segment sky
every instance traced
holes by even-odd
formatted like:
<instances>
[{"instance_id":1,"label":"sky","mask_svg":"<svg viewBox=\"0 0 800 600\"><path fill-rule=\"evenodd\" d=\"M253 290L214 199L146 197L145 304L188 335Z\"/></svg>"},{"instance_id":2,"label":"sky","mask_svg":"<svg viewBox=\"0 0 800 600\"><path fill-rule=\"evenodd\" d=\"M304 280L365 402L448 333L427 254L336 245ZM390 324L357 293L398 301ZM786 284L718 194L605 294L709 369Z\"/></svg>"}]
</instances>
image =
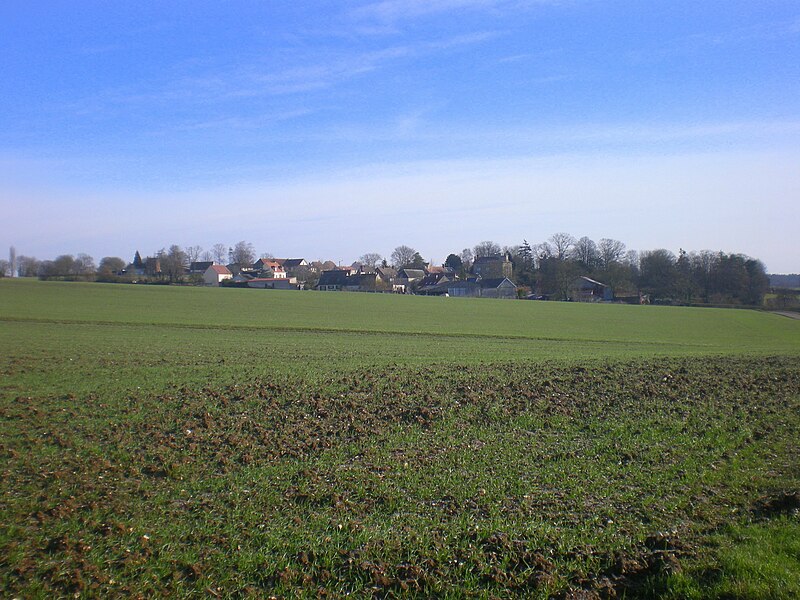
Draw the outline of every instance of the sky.
<instances>
[{"instance_id":1,"label":"sky","mask_svg":"<svg viewBox=\"0 0 800 600\"><path fill-rule=\"evenodd\" d=\"M487 239L507 246L544 241L555 233L622 240L629 249L709 250L741 253L760 258L772 273L800 272L800 11L799 1L487 0L194 1L144 2L5 0L0 7L0 244L41 260L76 253L131 259L136 249L146 256L172 244L203 247L249 241L259 253L349 263L368 251L388 257L396 246L408 244L435 263Z\"/></svg>"}]
</instances>

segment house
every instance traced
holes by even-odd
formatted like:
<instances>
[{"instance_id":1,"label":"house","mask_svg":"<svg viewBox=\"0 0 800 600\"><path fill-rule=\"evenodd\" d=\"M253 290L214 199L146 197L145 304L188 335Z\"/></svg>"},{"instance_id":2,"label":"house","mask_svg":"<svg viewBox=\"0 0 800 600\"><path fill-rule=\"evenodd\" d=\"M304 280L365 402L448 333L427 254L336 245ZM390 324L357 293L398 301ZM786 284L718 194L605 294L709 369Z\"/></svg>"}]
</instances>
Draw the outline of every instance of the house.
<instances>
[{"instance_id":1,"label":"house","mask_svg":"<svg viewBox=\"0 0 800 600\"><path fill-rule=\"evenodd\" d=\"M352 274L349 270L337 269L325 271L324 270L315 289L322 291L376 291L379 287L380 278L377 273L373 272Z\"/></svg>"},{"instance_id":2,"label":"house","mask_svg":"<svg viewBox=\"0 0 800 600\"><path fill-rule=\"evenodd\" d=\"M446 293L446 284L455 281L456 277L452 273L438 272L431 273L428 273L420 282L416 293L422 295L441 295Z\"/></svg>"},{"instance_id":3,"label":"house","mask_svg":"<svg viewBox=\"0 0 800 600\"><path fill-rule=\"evenodd\" d=\"M415 269L405 268L399 270L393 284L398 286L398 290L402 290L402 293L406 293L410 292L412 287L417 287L425 276L425 271L421 269Z\"/></svg>"},{"instance_id":4,"label":"house","mask_svg":"<svg viewBox=\"0 0 800 600\"><path fill-rule=\"evenodd\" d=\"M310 267L310 263L303 258L294 258L288 259L273 259L280 264L287 273L290 273L294 270L300 268L306 268Z\"/></svg>"},{"instance_id":5,"label":"house","mask_svg":"<svg viewBox=\"0 0 800 600\"><path fill-rule=\"evenodd\" d=\"M217 265L211 264L206 270L203 275L203 278L206 285L213 286L219 286L221 282L232 278L233 276L229 269L222 265Z\"/></svg>"},{"instance_id":6,"label":"house","mask_svg":"<svg viewBox=\"0 0 800 600\"><path fill-rule=\"evenodd\" d=\"M501 278L487 279L482 279L478 281L481 291L481 297L489 298L510 299L517 299L517 285L512 281L506 277Z\"/></svg>"},{"instance_id":7,"label":"house","mask_svg":"<svg viewBox=\"0 0 800 600\"><path fill-rule=\"evenodd\" d=\"M429 292L428 295L446 295L454 297L480 297L481 293L481 289L479 283L476 281L455 281L451 282L448 282L441 285L438 292L434 293Z\"/></svg>"},{"instance_id":8,"label":"house","mask_svg":"<svg viewBox=\"0 0 800 600\"><path fill-rule=\"evenodd\" d=\"M405 293L405 285L397 281L398 275L398 271L391 267L382 267L384 266L376 268L376 273L379 279L379 286L386 290L390 290L394 292L401 293Z\"/></svg>"},{"instance_id":9,"label":"house","mask_svg":"<svg viewBox=\"0 0 800 600\"><path fill-rule=\"evenodd\" d=\"M613 301L613 291L611 287L602 283L585 276L580 276L575 279L571 287L572 295L573 300L585 302Z\"/></svg>"},{"instance_id":10,"label":"house","mask_svg":"<svg viewBox=\"0 0 800 600\"><path fill-rule=\"evenodd\" d=\"M517 287L515 283L507 278L484 279L479 279L465 281L447 280L434 286L420 288L419 293L427 295L444 295L456 297L511 299L517 299Z\"/></svg>"},{"instance_id":11,"label":"house","mask_svg":"<svg viewBox=\"0 0 800 600\"><path fill-rule=\"evenodd\" d=\"M191 262L189 268L189 274L204 274L207 269L214 264L213 261L200 261L198 262Z\"/></svg>"},{"instance_id":12,"label":"house","mask_svg":"<svg viewBox=\"0 0 800 600\"><path fill-rule=\"evenodd\" d=\"M472 269L472 273L485 279L511 278L513 269L510 252L503 254L477 257L473 264Z\"/></svg>"},{"instance_id":13,"label":"house","mask_svg":"<svg viewBox=\"0 0 800 600\"><path fill-rule=\"evenodd\" d=\"M281 278L286 278L287 274L284 268L279 261L272 259L261 258L254 263L252 267L253 271L266 277Z\"/></svg>"},{"instance_id":14,"label":"house","mask_svg":"<svg viewBox=\"0 0 800 600\"><path fill-rule=\"evenodd\" d=\"M349 271L345 271L337 269L323 271L317 284L316 289L320 291L339 291L348 285Z\"/></svg>"},{"instance_id":15,"label":"house","mask_svg":"<svg viewBox=\"0 0 800 600\"><path fill-rule=\"evenodd\" d=\"M346 285L342 289L345 291L376 291L379 279L377 274L374 272L369 272L367 273L363 273L351 274L347 279Z\"/></svg>"}]
</instances>

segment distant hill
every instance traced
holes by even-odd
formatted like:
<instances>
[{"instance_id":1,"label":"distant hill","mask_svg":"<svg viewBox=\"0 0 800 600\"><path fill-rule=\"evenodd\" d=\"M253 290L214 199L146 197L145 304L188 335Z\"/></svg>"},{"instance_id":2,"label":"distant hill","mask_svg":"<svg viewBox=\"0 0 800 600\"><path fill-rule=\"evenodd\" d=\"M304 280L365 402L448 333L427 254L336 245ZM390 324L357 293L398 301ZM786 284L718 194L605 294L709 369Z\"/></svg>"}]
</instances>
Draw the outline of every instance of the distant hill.
<instances>
[{"instance_id":1,"label":"distant hill","mask_svg":"<svg viewBox=\"0 0 800 600\"><path fill-rule=\"evenodd\" d=\"M770 285L771 287L792 288L800 288L800 274L768 274Z\"/></svg>"}]
</instances>

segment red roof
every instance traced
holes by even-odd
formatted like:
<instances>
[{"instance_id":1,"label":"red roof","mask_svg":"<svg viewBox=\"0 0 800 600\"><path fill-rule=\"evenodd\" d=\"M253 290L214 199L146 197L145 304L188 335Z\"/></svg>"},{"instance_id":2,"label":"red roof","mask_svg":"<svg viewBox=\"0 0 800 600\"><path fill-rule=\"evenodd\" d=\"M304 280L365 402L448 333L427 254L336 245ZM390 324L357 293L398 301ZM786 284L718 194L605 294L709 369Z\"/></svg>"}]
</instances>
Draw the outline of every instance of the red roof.
<instances>
[{"instance_id":1,"label":"red roof","mask_svg":"<svg viewBox=\"0 0 800 600\"><path fill-rule=\"evenodd\" d=\"M227 267L223 265L212 265L208 268L214 271L213 272L219 275L223 275L226 274L230 275L231 273Z\"/></svg>"}]
</instances>

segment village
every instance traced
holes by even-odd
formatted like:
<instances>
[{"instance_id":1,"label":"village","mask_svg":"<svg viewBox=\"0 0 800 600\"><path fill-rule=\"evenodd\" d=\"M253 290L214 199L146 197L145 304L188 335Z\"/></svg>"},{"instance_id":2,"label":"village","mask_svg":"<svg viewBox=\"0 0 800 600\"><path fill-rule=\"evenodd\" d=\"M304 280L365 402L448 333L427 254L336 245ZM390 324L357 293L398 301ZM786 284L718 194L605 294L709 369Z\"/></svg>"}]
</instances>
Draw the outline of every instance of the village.
<instances>
[{"instance_id":1,"label":"village","mask_svg":"<svg viewBox=\"0 0 800 600\"><path fill-rule=\"evenodd\" d=\"M194 261L185 268L185 274L196 282L202 277L202 285L217 287L238 287L259 289L336 291L407 294L434 296L508 299L550 299L544 295L531 292L530 288L520 286L512 279L514 270L513 257L509 251L477 257L467 268L457 269L449 265L437 266L422 263L416 268L407 267L397 268L388 265L385 260L378 266L366 265L358 261L348 266L340 266L332 262L308 261L303 258L260 258L248 264L232 263L224 265L211 261ZM615 299L611 287L586 276L576 276L572 282L569 300L584 301L611 301ZM159 257L140 258L137 251L137 257L121 273L129 276L156 277L164 273Z\"/></svg>"}]
</instances>

